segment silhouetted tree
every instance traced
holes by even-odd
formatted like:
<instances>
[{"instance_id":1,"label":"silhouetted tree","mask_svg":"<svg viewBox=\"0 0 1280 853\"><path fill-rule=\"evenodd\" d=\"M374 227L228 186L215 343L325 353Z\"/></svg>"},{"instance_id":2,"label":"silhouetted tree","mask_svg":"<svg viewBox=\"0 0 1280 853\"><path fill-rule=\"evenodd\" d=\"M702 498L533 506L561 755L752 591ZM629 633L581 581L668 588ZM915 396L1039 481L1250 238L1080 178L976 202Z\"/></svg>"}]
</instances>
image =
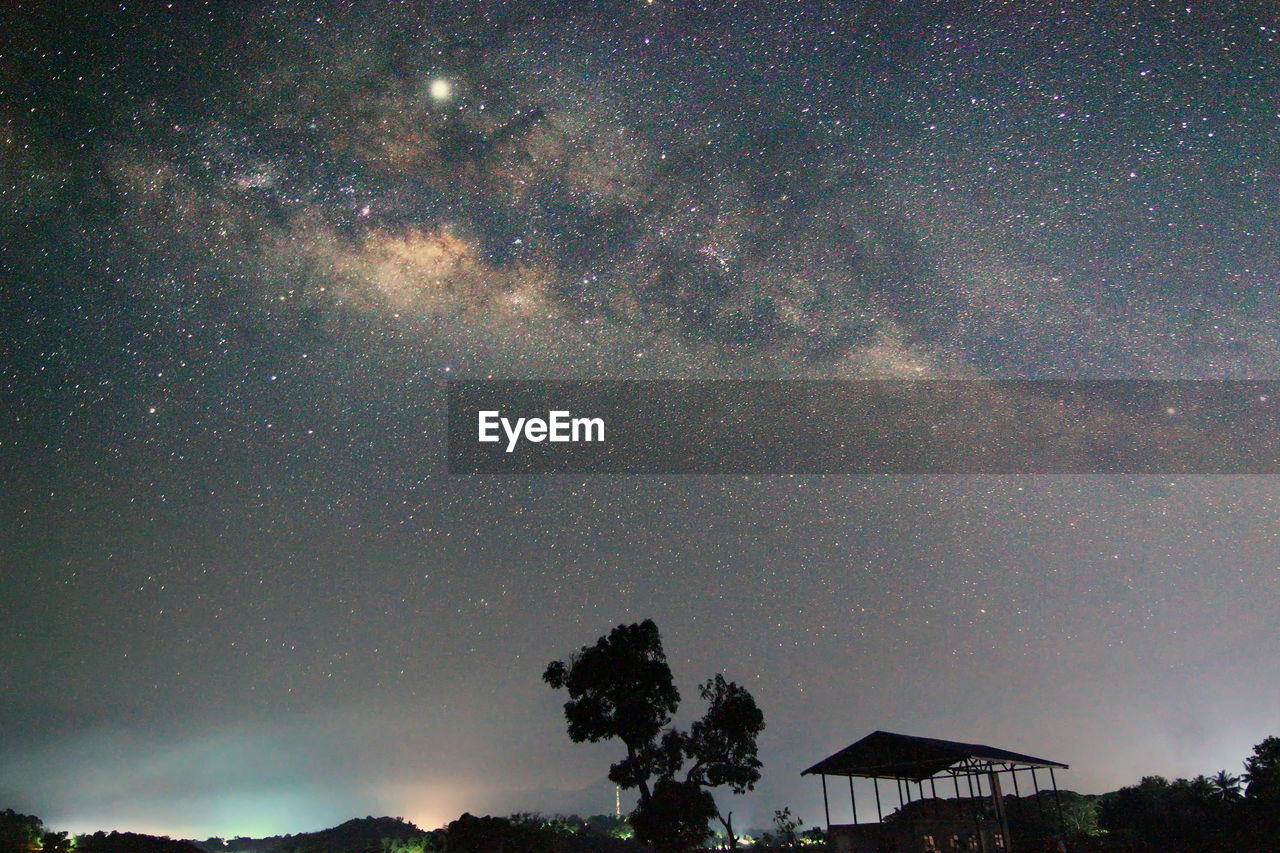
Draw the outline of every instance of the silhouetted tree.
<instances>
[{"instance_id":1,"label":"silhouetted tree","mask_svg":"<svg viewBox=\"0 0 1280 853\"><path fill-rule=\"evenodd\" d=\"M1270 736L1254 747L1254 753L1244 761L1245 773L1242 778L1248 783L1244 794L1248 799L1272 801L1280 805L1280 737Z\"/></svg>"},{"instance_id":2,"label":"silhouetted tree","mask_svg":"<svg viewBox=\"0 0 1280 853\"><path fill-rule=\"evenodd\" d=\"M655 784L648 805L637 808L631 819L637 838L652 845L659 851L682 851L701 845L710 837L709 823L718 813L713 796L696 782L680 781L670 778L659 778Z\"/></svg>"},{"instance_id":3,"label":"silhouetted tree","mask_svg":"<svg viewBox=\"0 0 1280 853\"><path fill-rule=\"evenodd\" d=\"M570 738L577 743L620 739L628 751L625 759L610 766L609 779L625 789L638 788L642 804L652 797L649 785L659 753L659 736L678 707L680 696L667 663L656 624L647 619L639 624L618 626L592 646L583 647L567 662L553 661L544 672L543 679L555 689L567 689L570 698L564 708Z\"/></svg>"},{"instance_id":4,"label":"silhouetted tree","mask_svg":"<svg viewBox=\"0 0 1280 853\"><path fill-rule=\"evenodd\" d=\"M1177 779L1172 784L1161 776L1146 777L1136 786L1126 787L1099 798L1099 826L1110 833L1106 849L1176 851L1213 851L1250 849L1240 845L1236 826L1223 803L1214 796L1212 786L1207 778Z\"/></svg>"},{"instance_id":5,"label":"silhouetted tree","mask_svg":"<svg viewBox=\"0 0 1280 853\"><path fill-rule=\"evenodd\" d=\"M47 830L41 837L40 845L42 853L69 853L72 849L73 845L67 831L52 832Z\"/></svg>"},{"instance_id":6,"label":"silhouetted tree","mask_svg":"<svg viewBox=\"0 0 1280 853\"><path fill-rule=\"evenodd\" d=\"M107 833L100 831L90 835L77 836L75 846L76 853L203 853L191 842L131 832L115 832Z\"/></svg>"},{"instance_id":7,"label":"silhouetted tree","mask_svg":"<svg viewBox=\"0 0 1280 853\"><path fill-rule=\"evenodd\" d=\"M803 824L803 820L793 815L789 807L774 811L772 819L775 829L764 836L763 843L768 845L784 849L791 849L799 845L801 838L800 828Z\"/></svg>"},{"instance_id":8,"label":"silhouetted tree","mask_svg":"<svg viewBox=\"0 0 1280 853\"><path fill-rule=\"evenodd\" d=\"M490 817L478 817L465 813L446 827L445 836L445 849L450 853L550 853L554 844L555 833L540 821L529 819L529 815L520 815L512 818Z\"/></svg>"},{"instance_id":9,"label":"silhouetted tree","mask_svg":"<svg viewBox=\"0 0 1280 853\"><path fill-rule=\"evenodd\" d=\"M0 853L27 853L39 847L39 843L44 830L41 820L37 816L21 814L11 809L5 809L0 815Z\"/></svg>"},{"instance_id":10,"label":"silhouetted tree","mask_svg":"<svg viewBox=\"0 0 1280 853\"><path fill-rule=\"evenodd\" d=\"M685 751L695 762L688 772L688 779L702 785L712 787L727 785L737 794L750 790L759 779L761 765L757 753L757 737L764 727L763 716L749 691L718 674L699 688L702 699L708 702L707 711L701 719L693 723L685 740Z\"/></svg>"},{"instance_id":11,"label":"silhouetted tree","mask_svg":"<svg viewBox=\"0 0 1280 853\"><path fill-rule=\"evenodd\" d=\"M1243 792L1240 777L1229 773L1226 769L1222 769L1210 779L1213 786L1214 797L1224 802L1235 802L1241 799Z\"/></svg>"},{"instance_id":12,"label":"silhouetted tree","mask_svg":"<svg viewBox=\"0 0 1280 853\"><path fill-rule=\"evenodd\" d=\"M619 625L592 646L584 646L566 662L553 660L544 673L544 680L555 689L566 689L570 697L564 708L570 738L575 742L619 739L628 750L624 758L610 767L609 778L624 789L639 789L639 802L630 819L639 839L661 849L678 850L703 842L710 834L706 824L717 816L732 836L730 820L722 816L707 788L725 786L738 795L752 789L761 774L756 741L764 726L764 718L749 691L719 674L698 687L709 708L687 733L668 726L680 701L655 622L647 620L637 624Z\"/></svg>"},{"instance_id":13,"label":"silhouetted tree","mask_svg":"<svg viewBox=\"0 0 1280 853\"><path fill-rule=\"evenodd\" d=\"M1184 783L1187 792L1193 800L1208 801L1214 798L1215 788L1212 781L1202 773L1189 780L1177 780Z\"/></svg>"},{"instance_id":14,"label":"silhouetted tree","mask_svg":"<svg viewBox=\"0 0 1280 853\"><path fill-rule=\"evenodd\" d=\"M1161 820L1160 811L1168 797L1169 781L1162 776L1146 776L1137 785L1124 787L1099 798L1098 825L1119 841L1134 845L1152 837L1153 829L1158 828Z\"/></svg>"},{"instance_id":15,"label":"silhouetted tree","mask_svg":"<svg viewBox=\"0 0 1280 853\"><path fill-rule=\"evenodd\" d=\"M1258 850L1274 850L1276 841L1280 836L1280 737L1270 736L1254 747L1253 754L1245 759L1242 779L1246 781L1245 796L1242 805L1254 844Z\"/></svg>"},{"instance_id":16,"label":"silhouetted tree","mask_svg":"<svg viewBox=\"0 0 1280 853\"><path fill-rule=\"evenodd\" d=\"M1033 794L1024 797L1005 795L1005 807L1015 848L1020 844L1046 843L1059 838L1077 839L1097 834L1097 798L1064 789L1053 795L1037 797Z\"/></svg>"},{"instance_id":17,"label":"silhouetted tree","mask_svg":"<svg viewBox=\"0 0 1280 853\"><path fill-rule=\"evenodd\" d=\"M625 818L610 814L602 814L588 817L585 821L585 830L588 834L592 834L617 838L628 837L631 833L631 829Z\"/></svg>"}]
</instances>

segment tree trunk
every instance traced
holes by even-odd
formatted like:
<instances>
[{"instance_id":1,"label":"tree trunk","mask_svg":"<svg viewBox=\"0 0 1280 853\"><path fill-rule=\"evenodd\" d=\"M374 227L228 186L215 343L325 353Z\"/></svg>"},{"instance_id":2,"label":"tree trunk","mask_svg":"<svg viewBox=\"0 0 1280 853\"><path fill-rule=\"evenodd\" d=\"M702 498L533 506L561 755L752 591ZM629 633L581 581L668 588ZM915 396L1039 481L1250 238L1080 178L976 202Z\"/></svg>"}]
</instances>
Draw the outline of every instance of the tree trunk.
<instances>
[{"instance_id":1,"label":"tree trunk","mask_svg":"<svg viewBox=\"0 0 1280 853\"><path fill-rule=\"evenodd\" d=\"M732 811L725 815L717 813L717 817L724 827L728 844L730 850L734 850L738 849L738 840L732 828Z\"/></svg>"}]
</instances>

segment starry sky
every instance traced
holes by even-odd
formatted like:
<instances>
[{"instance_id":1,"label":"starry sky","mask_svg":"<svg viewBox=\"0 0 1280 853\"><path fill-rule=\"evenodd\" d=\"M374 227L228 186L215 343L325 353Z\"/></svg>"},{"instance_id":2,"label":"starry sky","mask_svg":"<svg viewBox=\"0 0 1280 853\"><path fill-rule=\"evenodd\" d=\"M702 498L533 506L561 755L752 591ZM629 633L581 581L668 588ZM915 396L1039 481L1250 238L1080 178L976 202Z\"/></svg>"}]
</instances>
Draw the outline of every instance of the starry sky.
<instances>
[{"instance_id":1,"label":"starry sky","mask_svg":"<svg viewBox=\"0 0 1280 853\"><path fill-rule=\"evenodd\" d=\"M623 621L656 620L692 719L698 682L719 671L751 688L766 716L758 790L731 803L737 825L761 825L784 804L818 824L821 788L798 771L874 729L989 743L1070 763L1063 786L1098 793L1142 777L1236 770L1254 742L1279 731L1280 484L1270 477L1049 476L459 477L445 471L445 385L450 378L1280 378L1280 16L1273 3L605 2L125 2L71 14L37 2L0 11L0 472L0 802L72 831L116 828L192 837L310 831L362 814L399 814L428 827L471 813L612 811L611 745L571 745L542 668Z\"/></svg>"}]
</instances>

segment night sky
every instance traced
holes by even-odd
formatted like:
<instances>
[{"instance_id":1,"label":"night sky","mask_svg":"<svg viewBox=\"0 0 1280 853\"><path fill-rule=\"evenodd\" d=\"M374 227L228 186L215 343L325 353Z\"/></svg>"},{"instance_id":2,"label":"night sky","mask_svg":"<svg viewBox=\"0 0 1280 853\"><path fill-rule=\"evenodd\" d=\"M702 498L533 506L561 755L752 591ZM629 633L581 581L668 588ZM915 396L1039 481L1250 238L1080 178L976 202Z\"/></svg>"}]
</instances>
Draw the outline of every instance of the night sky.
<instances>
[{"instance_id":1,"label":"night sky","mask_svg":"<svg viewBox=\"0 0 1280 853\"><path fill-rule=\"evenodd\" d=\"M1263 736L1280 733L1280 485L1271 477L460 477L445 472L444 385L449 378L1280 378L1280 14L1273 3L676 3L175 3L114 3L73 18L27 3L0 12L0 732L0 803L74 831L115 828L195 837L315 830L361 814L399 814L430 828L469 812L612 812L615 745L572 745L543 667L623 622L656 620L691 718L700 711L694 684L718 672L747 685L765 713L760 786L730 806L738 826L762 825L785 804L819 824L821 787L798 771L875 729L987 743L1070 763L1063 787L1101 793L1155 772L1174 777L1233 769Z\"/></svg>"}]
</instances>

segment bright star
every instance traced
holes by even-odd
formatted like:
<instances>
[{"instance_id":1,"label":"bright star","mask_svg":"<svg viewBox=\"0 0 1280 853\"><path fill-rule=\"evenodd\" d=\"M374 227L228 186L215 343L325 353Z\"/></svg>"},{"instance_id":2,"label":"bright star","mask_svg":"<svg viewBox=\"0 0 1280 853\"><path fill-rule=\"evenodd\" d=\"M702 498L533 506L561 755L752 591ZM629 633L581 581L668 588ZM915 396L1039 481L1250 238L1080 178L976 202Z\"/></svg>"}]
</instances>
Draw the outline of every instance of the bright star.
<instances>
[{"instance_id":1,"label":"bright star","mask_svg":"<svg viewBox=\"0 0 1280 853\"><path fill-rule=\"evenodd\" d=\"M429 93L432 99L437 102L443 102L449 100L452 96L452 86L449 80L442 78L437 78L431 81L429 88Z\"/></svg>"}]
</instances>

